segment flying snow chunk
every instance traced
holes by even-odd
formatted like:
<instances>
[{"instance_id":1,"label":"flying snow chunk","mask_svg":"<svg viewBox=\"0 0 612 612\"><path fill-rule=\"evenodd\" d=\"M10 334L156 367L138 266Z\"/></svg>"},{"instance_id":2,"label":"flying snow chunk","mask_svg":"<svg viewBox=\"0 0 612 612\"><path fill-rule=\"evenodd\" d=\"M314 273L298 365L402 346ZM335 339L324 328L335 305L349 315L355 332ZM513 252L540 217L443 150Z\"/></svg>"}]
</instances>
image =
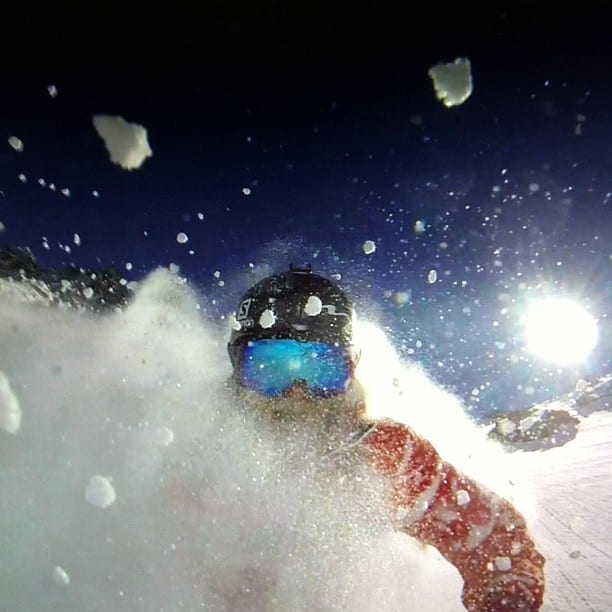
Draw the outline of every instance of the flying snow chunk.
<instances>
[{"instance_id":1,"label":"flying snow chunk","mask_svg":"<svg viewBox=\"0 0 612 612\"><path fill-rule=\"evenodd\" d=\"M0 220L0 232L1 232L5 231L6 227Z\"/></svg>"},{"instance_id":2,"label":"flying snow chunk","mask_svg":"<svg viewBox=\"0 0 612 612\"><path fill-rule=\"evenodd\" d=\"M21 172L18 176L18 178L22 183L26 183L27 181L27 177L22 173Z\"/></svg>"},{"instance_id":3,"label":"flying snow chunk","mask_svg":"<svg viewBox=\"0 0 612 612\"><path fill-rule=\"evenodd\" d=\"M115 501L116 495L115 491L109 479L103 476L96 475L91 477L85 491L85 498L88 503L97 507L105 509Z\"/></svg>"},{"instance_id":4,"label":"flying snow chunk","mask_svg":"<svg viewBox=\"0 0 612 612\"><path fill-rule=\"evenodd\" d=\"M509 571L512 566L511 559L506 556L498 556L495 560L495 565L498 570L503 571Z\"/></svg>"},{"instance_id":5,"label":"flying snow chunk","mask_svg":"<svg viewBox=\"0 0 612 612\"><path fill-rule=\"evenodd\" d=\"M394 298L395 303L399 306L402 306L411 301L411 291L409 290L407 291L399 291L395 293Z\"/></svg>"},{"instance_id":6,"label":"flying snow chunk","mask_svg":"<svg viewBox=\"0 0 612 612\"><path fill-rule=\"evenodd\" d=\"M24 145L23 143L18 137L14 136L9 136L8 141L9 145L16 151L21 152L24 150Z\"/></svg>"},{"instance_id":7,"label":"flying snow chunk","mask_svg":"<svg viewBox=\"0 0 612 612\"><path fill-rule=\"evenodd\" d=\"M96 115L91 119L98 134L103 140L108 151L112 162L119 165L124 169L131 170L140 168L144 161L153 154L148 142L146 129L141 125L133 123L128 123L122 116Z\"/></svg>"},{"instance_id":8,"label":"flying snow chunk","mask_svg":"<svg viewBox=\"0 0 612 612\"><path fill-rule=\"evenodd\" d=\"M47 87L47 90L50 96L53 98L57 97L58 93L57 87L54 85L52 84Z\"/></svg>"},{"instance_id":9,"label":"flying snow chunk","mask_svg":"<svg viewBox=\"0 0 612 612\"><path fill-rule=\"evenodd\" d=\"M376 249L376 245L373 241L369 240L366 240L363 244L363 250L366 255L368 255L374 253Z\"/></svg>"},{"instance_id":10,"label":"flying snow chunk","mask_svg":"<svg viewBox=\"0 0 612 612\"><path fill-rule=\"evenodd\" d=\"M189 239L187 235L183 232L179 232L176 237L176 239L179 244L183 244L187 243Z\"/></svg>"},{"instance_id":11,"label":"flying snow chunk","mask_svg":"<svg viewBox=\"0 0 612 612\"><path fill-rule=\"evenodd\" d=\"M470 496L468 492L468 491L461 489L463 490L458 490L456 493L456 500L458 505L462 506L467 505L470 501Z\"/></svg>"},{"instance_id":12,"label":"flying snow chunk","mask_svg":"<svg viewBox=\"0 0 612 612\"><path fill-rule=\"evenodd\" d=\"M322 310L322 302L320 298L316 296L310 296L308 299L304 309L305 314L309 316L316 316L320 314Z\"/></svg>"},{"instance_id":13,"label":"flying snow chunk","mask_svg":"<svg viewBox=\"0 0 612 612\"><path fill-rule=\"evenodd\" d=\"M259 320L259 324L262 328L266 329L272 327L276 321L276 317L273 311L267 308L261 315Z\"/></svg>"},{"instance_id":14,"label":"flying snow chunk","mask_svg":"<svg viewBox=\"0 0 612 612\"><path fill-rule=\"evenodd\" d=\"M155 440L158 445L165 447L169 446L174 440L174 434L173 430L165 426L158 429L155 433Z\"/></svg>"},{"instance_id":15,"label":"flying snow chunk","mask_svg":"<svg viewBox=\"0 0 612 612\"><path fill-rule=\"evenodd\" d=\"M70 582L70 577L66 571L60 566L55 566L53 573L53 577L56 583L64 585L68 585Z\"/></svg>"},{"instance_id":16,"label":"flying snow chunk","mask_svg":"<svg viewBox=\"0 0 612 612\"><path fill-rule=\"evenodd\" d=\"M437 279L437 274L436 270L432 269L433 270L430 270L428 274L427 281L428 283L432 284L436 283Z\"/></svg>"},{"instance_id":17,"label":"flying snow chunk","mask_svg":"<svg viewBox=\"0 0 612 612\"><path fill-rule=\"evenodd\" d=\"M81 239L79 234L75 233L73 236L73 241L76 246L80 246L81 244Z\"/></svg>"},{"instance_id":18,"label":"flying snow chunk","mask_svg":"<svg viewBox=\"0 0 612 612\"><path fill-rule=\"evenodd\" d=\"M246 187L242 189L242 193L245 195L250 195L251 193L251 189L247 187Z\"/></svg>"},{"instance_id":19,"label":"flying snow chunk","mask_svg":"<svg viewBox=\"0 0 612 612\"><path fill-rule=\"evenodd\" d=\"M234 314L232 313L229 317L229 321L230 327L232 330L239 331L242 327L241 323L237 320Z\"/></svg>"},{"instance_id":20,"label":"flying snow chunk","mask_svg":"<svg viewBox=\"0 0 612 612\"><path fill-rule=\"evenodd\" d=\"M425 222L422 220L417 220L414 225L414 232L418 234L423 233L425 230Z\"/></svg>"},{"instance_id":21,"label":"flying snow chunk","mask_svg":"<svg viewBox=\"0 0 612 612\"><path fill-rule=\"evenodd\" d=\"M21 424L21 411L18 400L11 387L8 379L4 372L0 370L0 428L11 434L15 434L19 431Z\"/></svg>"},{"instance_id":22,"label":"flying snow chunk","mask_svg":"<svg viewBox=\"0 0 612 612\"><path fill-rule=\"evenodd\" d=\"M473 87L471 73L471 65L469 59L465 58L457 58L454 62L446 63L438 63L430 68L428 74L432 80L437 98L447 107L460 105L468 99L472 92Z\"/></svg>"}]
</instances>

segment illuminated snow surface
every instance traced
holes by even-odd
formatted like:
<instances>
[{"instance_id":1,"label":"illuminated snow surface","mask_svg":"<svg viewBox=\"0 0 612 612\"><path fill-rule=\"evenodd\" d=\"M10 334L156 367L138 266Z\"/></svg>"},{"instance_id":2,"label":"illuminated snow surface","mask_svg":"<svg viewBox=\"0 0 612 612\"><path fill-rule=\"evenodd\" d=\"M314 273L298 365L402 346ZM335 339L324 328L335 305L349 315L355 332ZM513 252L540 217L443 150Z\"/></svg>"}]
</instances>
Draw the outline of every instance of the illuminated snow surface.
<instances>
[{"instance_id":1,"label":"illuminated snow surface","mask_svg":"<svg viewBox=\"0 0 612 612\"><path fill-rule=\"evenodd\" d=\"M227 327L204 320L205 297L196 295L174 274L160 269L139 285L135 299L125 310L96 316L76 309L43 306L44 293L30 296L0 282L0 370L5 373L4 402L21 407L21 426L16 436L0 429L0 522L4 539L0 551L0 609L81 611L268 610L461 610L459 575L434 550L421 548L408 537L390 530L379 501L381 484L368 472L343 480L322 461L314 474L308 444L297 437L279 447L269 433L227 397L223 384L230 371L225 349ZM360 339L364 354L360 367L373 412L404 420L431 439L443 456L514 500L524 512L547 559L547 606L549 610L604 610L612 604L610 538L612 417L594 405L580 423L577 437L564 446L545 451L504 454L467 420L458 401L413 365L402 365L380 329L365 325ZM94 499L100 507L88 503L83 491L95 474ZM492 559L507 566L507 558Z\"/></svg>"}]
</instances>

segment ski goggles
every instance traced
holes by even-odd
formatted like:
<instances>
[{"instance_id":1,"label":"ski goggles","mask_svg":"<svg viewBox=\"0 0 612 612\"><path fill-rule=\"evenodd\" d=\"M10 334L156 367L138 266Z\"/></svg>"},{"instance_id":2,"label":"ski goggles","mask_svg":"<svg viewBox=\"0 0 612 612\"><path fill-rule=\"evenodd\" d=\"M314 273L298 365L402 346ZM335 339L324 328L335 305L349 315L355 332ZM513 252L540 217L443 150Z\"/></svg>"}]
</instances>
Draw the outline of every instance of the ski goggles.
<instances>
[{"instance_id":1,"label":"ski goggles","mask_svg":"<svg viewBox=\"0 0 612 612\"><path fill-rule=\"evenodd\" d=\"M305 384L310 393L316 397L327 397L346 391L353 372L352 362L346 350L342 348L324 343L289 339L271 339L251 342L245 346L242 361L242 382L245 387L267 397L279 397L296 383Z\"/></svg>"}]
</instances>

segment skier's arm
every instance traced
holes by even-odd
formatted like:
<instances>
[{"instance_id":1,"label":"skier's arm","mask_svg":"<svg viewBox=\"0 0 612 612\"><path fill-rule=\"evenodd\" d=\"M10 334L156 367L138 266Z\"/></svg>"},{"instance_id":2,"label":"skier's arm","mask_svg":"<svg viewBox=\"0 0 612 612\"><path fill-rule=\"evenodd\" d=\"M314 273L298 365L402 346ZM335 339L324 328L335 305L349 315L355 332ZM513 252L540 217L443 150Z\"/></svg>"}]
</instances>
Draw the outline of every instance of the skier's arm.
<instances>
[{"instance_id":1,"label":"skier's arm","mask_svg":"<svg viewBox=\"0 0 612 612\"><path fill-rule=\"evenodd\" d=\"M457 567L464 580L462 599L466 608L471 611L524 610L538 610L542 603L544 587L543 558L537 550L527 531L524 519L509 502L484 489L441 460L432 445L402 425L392 423L377 427L368 441L377 449L377 464L392 477L394 498L400 529L437 548L443 556Z\"/></svg>"}]
</instances>

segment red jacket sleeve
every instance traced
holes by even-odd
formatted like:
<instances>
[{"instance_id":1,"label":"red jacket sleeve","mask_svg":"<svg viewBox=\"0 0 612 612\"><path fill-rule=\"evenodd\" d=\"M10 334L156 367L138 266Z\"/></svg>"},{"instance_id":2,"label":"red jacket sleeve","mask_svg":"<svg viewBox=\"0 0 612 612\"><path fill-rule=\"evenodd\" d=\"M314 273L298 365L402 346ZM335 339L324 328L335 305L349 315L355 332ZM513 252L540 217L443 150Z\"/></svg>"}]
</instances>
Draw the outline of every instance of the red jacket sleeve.
<instances>
[{"instance_id":1,"label":"red jacket sleeve","mask_svg":"<svg viewBox=\"0 0 612 612\"><path fill-rule=\"evenodd\" d=\"M365 440L371 450L373 464L391 478L393 502L399 529L433 546L458 569L464 580L462 598L464 606L471 611L538 610L542 603L544 588L544 559L529 536L524 519L510 503L480 486L443 461L431 444L404 425L387 421L376 425Z\"/></svg>"}]
</instances>

